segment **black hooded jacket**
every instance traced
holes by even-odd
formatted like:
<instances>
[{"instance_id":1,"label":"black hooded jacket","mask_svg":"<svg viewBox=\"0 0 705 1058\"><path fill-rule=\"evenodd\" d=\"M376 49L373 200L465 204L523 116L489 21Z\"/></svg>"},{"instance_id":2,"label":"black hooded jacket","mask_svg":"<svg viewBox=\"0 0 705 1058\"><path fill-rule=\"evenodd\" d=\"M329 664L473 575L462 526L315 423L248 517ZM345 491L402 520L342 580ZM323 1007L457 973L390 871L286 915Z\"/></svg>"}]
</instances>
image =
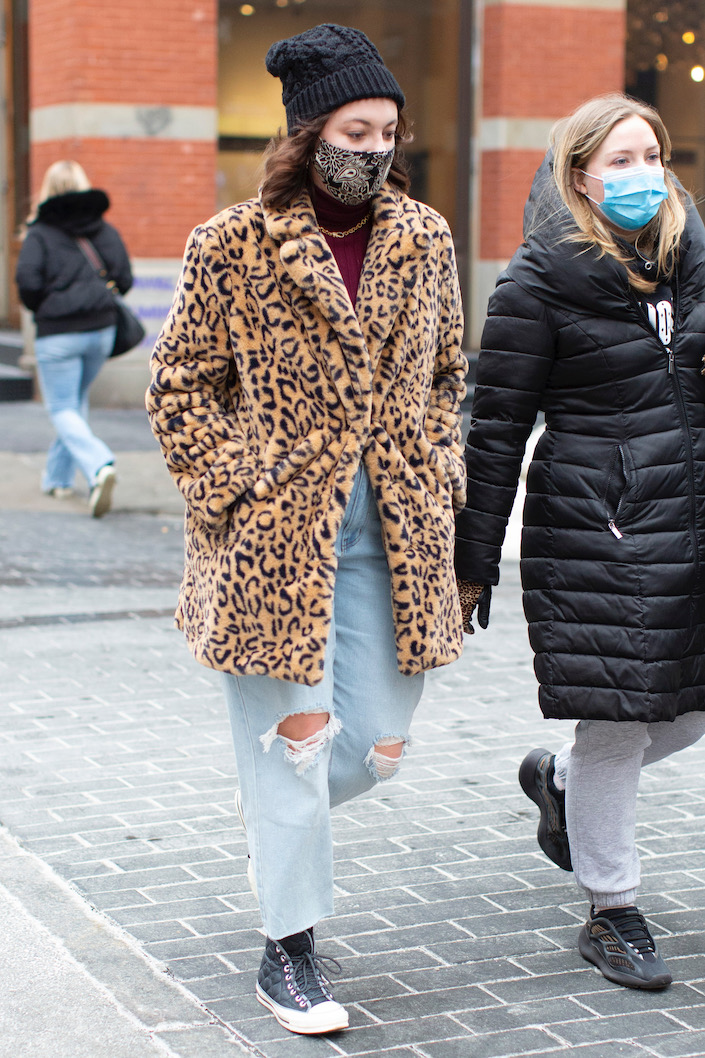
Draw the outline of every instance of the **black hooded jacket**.
<instances>
[{"instance_id":1,"label":"black hooded jacket","mask_svg":"<svg viewBox=\"0 0 705 1058\"><path fill-rule=\"evenodd\" d=\"M30 224L19 255L16 276L20 297L24 305L34 313L38 337L59 333L95 330L110 326L116 322L115 298L106 286L106 279L112 279L122 294L132 286L132 275L127 251L116 229L102 219L109 206L108 196L99 189L55 195L41 203L36 220ZM109 275L102 279L76 242L77 237L91 241Z\"/></svg>"},{"instance_id":2,"label":"black hooded jacket","mask_svg":"<svg viewBox=\"0 0 705 1058\"><path fill-rule=\"evenodd\" d=\"M547 159L537 174L525 215L526 239L502 275L490 300L478 368L472 424L467 443L468 505L457 517L457 577L486 585L498 583L500 550L517 486L525 445L539 410L545 412L546 428L537 445L528 476L521 553L524 602L543 712L548 717L663 722L687 711L705 709L705 380L701 374L705 349L705 230L691 203L673 283L674 333L671 358L649 323L621 263L564 239L575 223L558 196Z\"/></svg>"}]
</instances>

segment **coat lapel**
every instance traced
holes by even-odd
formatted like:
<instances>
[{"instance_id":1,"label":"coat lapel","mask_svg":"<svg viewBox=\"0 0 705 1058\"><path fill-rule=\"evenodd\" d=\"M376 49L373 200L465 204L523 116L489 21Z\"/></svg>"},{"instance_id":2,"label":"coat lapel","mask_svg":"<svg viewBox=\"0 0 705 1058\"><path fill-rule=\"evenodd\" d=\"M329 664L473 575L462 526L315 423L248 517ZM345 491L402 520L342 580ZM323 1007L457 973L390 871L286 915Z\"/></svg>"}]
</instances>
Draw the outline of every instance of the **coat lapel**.
<instances>
[{"instance_id":1,"label":"coat lapel","mask_svg":"<svg viewBox=\"0 0 705 1058\"><path fill-rule=\"evenodd\" d=\"M375 221L368 246L358 290L356 310L369 355L373 376L381 353L404 302L417 283L419 271L423 266L432 244L431 235L423 225L414 202L387 183L374 200Z\"/></svg>"},{"instance_id":2,"label":"coat lapel","mask_svg":"<svg viewBox=\"0 0 705 1058\"><path fill-rule=\"evenodd\" d=\"M355 312L332 253L319 229L308 192L302 192L287 210L262 209L268 234L279 244L280 261L286 274L294 285L328 322L335 333L340 353L328 348L328 364L343 404L348 405L353 391L358 401L370 392L373 378L382 351L409 290L414 288L432 243L431 235L422 224L414 202L390 185L386 185L373 201L374 224L362 270ZM320 325L318 320L292 290L292 297L308 328L313 330Z\"/></svg>"},{"instance_id":3,"label":"coat lapel","mask_svg":"<svg viewBox=\"0 0 705 1058\"><path fill-rule=\"evenodd\" d=\"M293 287L290 292L294 304L309 332L318 332L313 348L325 344L326 363L344 406L349 407L360 403L371 390L371 374L369 358L360 326L335 260L318 226L308 193L304 191L287 210L279 211L262 207L268 233L278 243L281 264ZM320 314L327 321L334 333L337 345L320 332Z\"/></svg>"}]
</instances>

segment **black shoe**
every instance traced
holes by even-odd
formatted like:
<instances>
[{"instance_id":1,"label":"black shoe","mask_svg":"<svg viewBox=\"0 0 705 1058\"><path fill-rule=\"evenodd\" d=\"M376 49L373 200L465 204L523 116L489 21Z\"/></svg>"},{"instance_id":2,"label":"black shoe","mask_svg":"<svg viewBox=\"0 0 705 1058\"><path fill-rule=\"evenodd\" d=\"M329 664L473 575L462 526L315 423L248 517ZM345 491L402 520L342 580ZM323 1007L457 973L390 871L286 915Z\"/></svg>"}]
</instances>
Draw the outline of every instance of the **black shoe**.
<instances>
[{"instance_id":1,"label":"black shoe","mask_svg":"<svg viewBox=\"0 0 705 1058\"><path fill-rule=\"evenodd\" d=\"M597 966L607 979L627 987L653 990L664 989L670 985L672 978L651 935L645 920L635 905L622 908L609 909L596 915L593 908L589 919L579 934L579 949L583 958Z\"/></svg>"},{"instance_id":2,"label":"black shoe","mask_svg":"<svg viewBox=\"0 0 705 1058\"><path fill-rule=\"evenodd\" d=\"M268 938L260 967L256 989L257 999L272 1012L278 1022L289 1031L302 1034L320 1034L341 1030L348 1027L348 1015L346 1010L334 1000L322 971L321 963L332 964L335 972L340 972L340 967L336 960L316 955L312 929L278 941Z\"/></svg>"},{"instance_id":3,"label":"black shoe","mask_svg":"<svg viewBox=\"0 0 705 1058\"><path fill-rule=\"evenodd\" d=\"M571 855L566 827L565 810L565 791L557 789L553 781L555 756L545 749L541 748L532 751L524 758L519 770L519 778L520 784L526 795L536 803L540 810L540 818L537 835L538 843L548 858L565 871L572 871Z\"/></svg>"}]
</instances>

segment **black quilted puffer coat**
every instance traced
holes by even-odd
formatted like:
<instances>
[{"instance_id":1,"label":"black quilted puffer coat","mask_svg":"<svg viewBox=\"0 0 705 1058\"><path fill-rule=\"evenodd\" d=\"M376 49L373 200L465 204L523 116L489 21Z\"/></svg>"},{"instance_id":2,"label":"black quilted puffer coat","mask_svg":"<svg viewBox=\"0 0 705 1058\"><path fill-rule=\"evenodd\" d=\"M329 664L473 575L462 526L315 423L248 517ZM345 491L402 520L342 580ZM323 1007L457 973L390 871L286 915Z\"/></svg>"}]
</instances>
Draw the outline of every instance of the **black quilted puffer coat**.
<instances>
[{"instance_id":1,"label":"black quilted puffer coat","mask_svg":"<svg viewBox=\"0 0 705 1058\"><path fill-rule=\"evenodd\" d=\"M528 474L521 556L524 605L539 683L541 708L546 717L656 722L705 707L705 380L701 374L705 349L705 230L691 204L673 287L674 327L672 358L653 330L621 264L563 239L573 220L558 198L547 161L536 176L527 209L528 235L498 282L490 301L479 361L472 424L467 444L468 506L457 516L457 577L486 585L498 583L500 551L528 437L540 409L545 412L546 428L538 443Z\"/></svg>"}]
</instances>

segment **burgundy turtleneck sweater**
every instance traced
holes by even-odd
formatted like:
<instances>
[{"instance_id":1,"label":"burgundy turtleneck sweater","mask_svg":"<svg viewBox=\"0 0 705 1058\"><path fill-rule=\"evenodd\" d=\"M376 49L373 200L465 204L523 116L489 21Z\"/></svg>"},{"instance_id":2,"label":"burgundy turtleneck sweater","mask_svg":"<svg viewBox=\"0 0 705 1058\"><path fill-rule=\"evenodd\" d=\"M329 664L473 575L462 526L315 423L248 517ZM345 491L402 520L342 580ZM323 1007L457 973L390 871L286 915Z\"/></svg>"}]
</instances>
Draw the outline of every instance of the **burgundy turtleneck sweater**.
<instances>
[{"instance_id":1,"label":"burgundy turtleneck sweater","mask_svg":"<svg viewBox=\"0 0 705 1058\"><path fill-rule=\"evenodd\" d=\"M372 217L356 231L342 238L323 234L334 256L354 309L356 302L357 292L364 258L372 226ZM319 225L331 231L345 231L354 226L370 214L371 205L369 201L353 206L343 204L325 191L313 185L311 189L311 195L314 208Z\"/></svg>"}]
</instances>

